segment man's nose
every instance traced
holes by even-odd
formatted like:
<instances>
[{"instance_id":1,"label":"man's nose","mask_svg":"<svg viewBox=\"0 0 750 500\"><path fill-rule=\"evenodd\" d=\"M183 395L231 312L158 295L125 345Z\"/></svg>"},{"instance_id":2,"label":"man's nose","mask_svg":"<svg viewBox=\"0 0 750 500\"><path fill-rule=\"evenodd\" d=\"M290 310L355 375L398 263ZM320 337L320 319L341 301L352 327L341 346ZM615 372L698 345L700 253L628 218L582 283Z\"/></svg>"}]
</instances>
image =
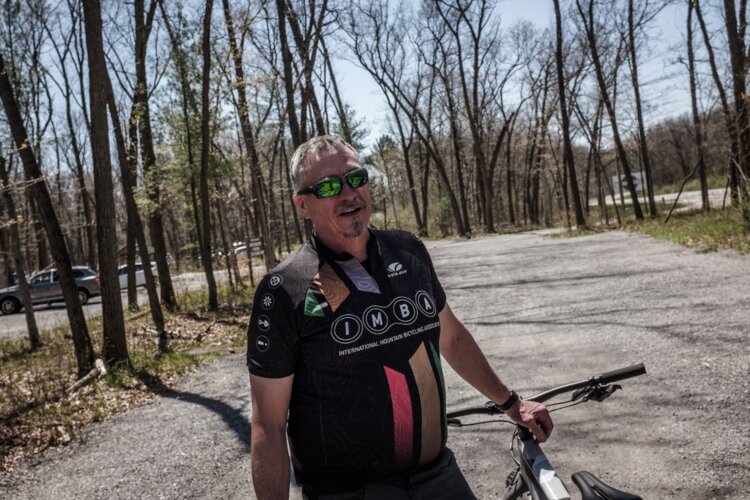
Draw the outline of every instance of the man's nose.
<instances>
[{"instance_id":1,"label":"man's nose","mask_svg":"<svg viewBox=\"0 0 750 500\"><path fill-rule=\"evenodd\" d=\"M358 196L357 193L357 189L353 188L349 184L345 179L342 185L342 189L340 195L342 197L350 198L350 197L354 196Z\"/></svg>"}]
</instances>

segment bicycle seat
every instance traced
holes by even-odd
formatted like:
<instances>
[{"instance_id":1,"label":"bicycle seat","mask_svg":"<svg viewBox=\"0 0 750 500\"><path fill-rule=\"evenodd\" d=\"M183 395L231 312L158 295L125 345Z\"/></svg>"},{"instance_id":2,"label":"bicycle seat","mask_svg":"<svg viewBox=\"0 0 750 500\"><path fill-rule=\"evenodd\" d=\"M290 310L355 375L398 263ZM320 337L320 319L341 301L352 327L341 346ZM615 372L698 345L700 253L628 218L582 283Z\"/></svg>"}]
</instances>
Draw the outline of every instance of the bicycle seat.
<instances>
[{"instance_id":1,"label":"bicycle seat","mask_svg":"<svg viewBox=\"0 0 750 500\"><path fill-rule=\"evenodd\" d=\"M572 479L582 494L582 500L643 500L640 496L622 491L608 485L589 472L585 471L580 471L572 474Z\"/></svg>"}]
</instances>

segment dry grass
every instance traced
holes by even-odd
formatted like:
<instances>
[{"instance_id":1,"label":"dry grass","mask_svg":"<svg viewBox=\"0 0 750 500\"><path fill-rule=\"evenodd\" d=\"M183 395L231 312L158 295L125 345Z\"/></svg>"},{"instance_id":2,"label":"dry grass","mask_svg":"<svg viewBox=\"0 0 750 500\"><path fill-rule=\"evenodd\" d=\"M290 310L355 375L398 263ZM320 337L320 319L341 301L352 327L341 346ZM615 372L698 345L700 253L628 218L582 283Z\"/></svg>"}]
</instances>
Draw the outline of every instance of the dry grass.
<instances>
[{"instance_id":1,"label":"dry grass","mask_svg":"<svg viewBox=\"0 0 750 500\"><path fill-rule=\"evenodd\" d=\"M128 345L132 367L116 368L94 382L73 393L64 392L75 382L76 368L70 333L66 325L43 334L44 347L36 351L31 351L26 340L0 343L0 476L11 472L24 457L70 442L82 426L108 417L155 398L162 391L171 387L177 377L221 355L243 349L253 290L247 288L235 291L222 290L220 310L207 312L205 291L180 296L180 312L166 315L166 326L170 336L170 352L160 356L148 314L133 314L126 324ZM98 353L101 345L101 327L96 320L89 323L89 331Z\"/></svg>"},{"instance_id":2,"label":"dry grass","mask_svg":"<svg viewBox=\"0 0 750 500\"><path fill-rule=\"evenodd\" d=\"M675 213L666 225L662 219L645 219L641 221L630 221L623 227L627 230L641 232L656 238L673 241L687 247L703 252L710 252L730 249L745 254L750 253L750 234L745 227L740 210L731 207L723 210L713 210L709 212L695 211Z\"/></svg>"}]
</instances>

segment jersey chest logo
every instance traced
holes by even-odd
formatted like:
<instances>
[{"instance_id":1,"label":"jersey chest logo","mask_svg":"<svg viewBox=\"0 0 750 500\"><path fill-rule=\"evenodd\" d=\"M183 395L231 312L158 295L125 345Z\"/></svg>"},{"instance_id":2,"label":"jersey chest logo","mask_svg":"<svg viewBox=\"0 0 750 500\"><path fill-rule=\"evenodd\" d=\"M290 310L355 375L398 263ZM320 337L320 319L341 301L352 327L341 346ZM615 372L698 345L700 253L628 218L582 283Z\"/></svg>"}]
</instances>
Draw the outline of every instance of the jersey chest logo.
<instances>
[{"instance_id":1,"label":"jersey chest logo","mask_svg":"<svg viewBox=\"0 0 750 500\"><path fill-rule=\"evenodd\" d=\"M435 301L426 291L420 290L415 294L414 299L402 296L396 297L386 306L370 306L359 316L351 314L345 314L337 318L331 325L330 332L333 339L340 344L351 344L359 340L366 332L378 336L382 335L395 325L409 325L414 323L420 314L428 318L434 318L437 314Z\"/></svg>"}]
</instances>

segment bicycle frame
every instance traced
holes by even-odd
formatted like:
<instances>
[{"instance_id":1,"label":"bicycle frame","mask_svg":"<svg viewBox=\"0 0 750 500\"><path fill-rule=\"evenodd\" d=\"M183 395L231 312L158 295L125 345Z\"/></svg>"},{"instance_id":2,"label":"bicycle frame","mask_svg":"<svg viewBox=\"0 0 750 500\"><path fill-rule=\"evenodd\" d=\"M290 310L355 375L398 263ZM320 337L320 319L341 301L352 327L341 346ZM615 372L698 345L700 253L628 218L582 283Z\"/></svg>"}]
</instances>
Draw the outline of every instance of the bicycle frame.
<instances>
[{"instance_id":1,"label":"bicycle frame","mask_svg":"<svg viewBox=\"0 0 750 500\"><path fill-rule=\"evenodd\" d=\"M557 475L555 470L543 451L530 434L526 436L517 435L513 438L519 464L519 471L514 483L507 488L503 498L510 499L528 490L534 500L570 500L571 496L561 479ZM515 484L519 481L523 481L523 485Z\"/></svg>"}]
</instances>

